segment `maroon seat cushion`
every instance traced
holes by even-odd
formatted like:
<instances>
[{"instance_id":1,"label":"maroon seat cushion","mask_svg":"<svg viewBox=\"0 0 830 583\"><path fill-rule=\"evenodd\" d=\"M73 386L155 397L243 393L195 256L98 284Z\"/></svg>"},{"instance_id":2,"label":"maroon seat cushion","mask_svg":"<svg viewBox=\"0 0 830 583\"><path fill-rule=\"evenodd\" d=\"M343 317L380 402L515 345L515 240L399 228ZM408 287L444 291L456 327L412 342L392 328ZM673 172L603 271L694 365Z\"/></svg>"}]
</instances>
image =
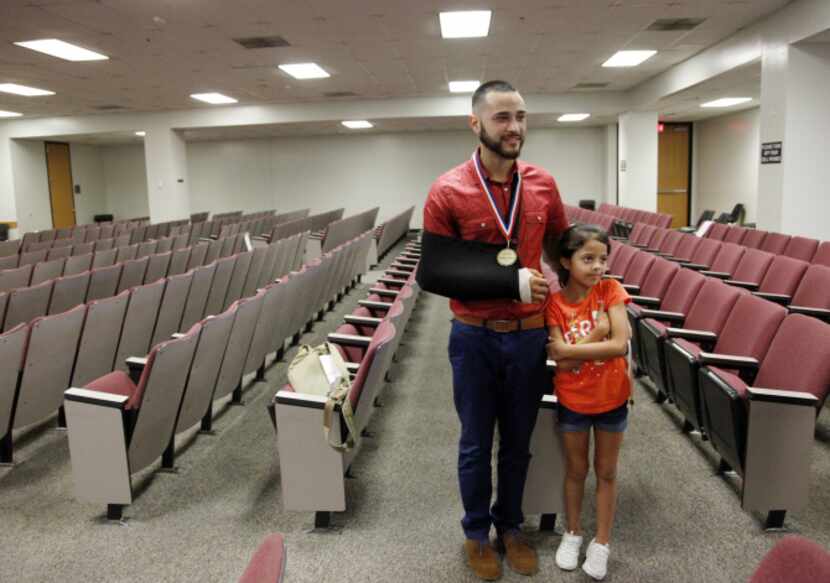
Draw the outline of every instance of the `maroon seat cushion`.
<instances>
[{"instance_id":1,"label":"maroon seat cushion","mask_svg":"<svg viewBox=\"0 0 830 583\"><path fill-rule=\"evenodd\" d=\"M710 366L709 369L713 373L736 391L742 399L747 399L747 391L748 385L734 373L718 367Z\"/></svg>"},{"instance_id":2,"label":"maroon seat cushion","mask_svg":"<svg viewBox=\"0 0 830 583\"><path fill-rule=\"evenodd\" d=\"M259 546L252 557L245 571L238 583L280 583L283 579L286 561L286 554L283 535L279 534L270 534Z\"/></svg>"},{"instance_id":3,"label":"maroon seat cushion","mask_svg":"<svg viewBox=\"0 0 830 583\"><path fill-rule=\"evenodd\" d=\"M133 383L128 374L123 371L117 370L98 378L87 384L84 388L101 392L125 396L129 398L133 397L138 387Z\"/></svg>"},{"instance_id":4,"label":"maroon seat cushion","mask_svg":"<svg viewBox=\"0 0 830 583\"><path fill-rule=\"evenodd\" d=\"M830 554L820 545L803 537L793 536L787 536L780 540L764 557L751 578L750 583L800 583L810 581L830 581Z\"/></svg>"}]
</instances>

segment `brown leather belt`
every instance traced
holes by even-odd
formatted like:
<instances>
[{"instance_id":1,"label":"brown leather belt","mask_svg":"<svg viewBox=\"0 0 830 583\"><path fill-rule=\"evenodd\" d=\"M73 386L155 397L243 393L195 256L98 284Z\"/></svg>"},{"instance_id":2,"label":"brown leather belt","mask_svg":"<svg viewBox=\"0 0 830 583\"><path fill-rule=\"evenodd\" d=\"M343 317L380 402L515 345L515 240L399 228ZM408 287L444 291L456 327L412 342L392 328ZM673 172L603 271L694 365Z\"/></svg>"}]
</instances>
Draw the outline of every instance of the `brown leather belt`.
<instances>
[{"instance_id":1,"label":"brown leather belt","mask_svg":"<svg viewBox=\"0 0 830 583\"><path fill-rule=\"evenodd\" d=\"M503 333L543 328L545 326L544 315L540 313L521 320L488 320L466 316L455 315L454 318L460 322L466 324L479 327L484 327L493 331Z\"/></svg>"}]
</instances>

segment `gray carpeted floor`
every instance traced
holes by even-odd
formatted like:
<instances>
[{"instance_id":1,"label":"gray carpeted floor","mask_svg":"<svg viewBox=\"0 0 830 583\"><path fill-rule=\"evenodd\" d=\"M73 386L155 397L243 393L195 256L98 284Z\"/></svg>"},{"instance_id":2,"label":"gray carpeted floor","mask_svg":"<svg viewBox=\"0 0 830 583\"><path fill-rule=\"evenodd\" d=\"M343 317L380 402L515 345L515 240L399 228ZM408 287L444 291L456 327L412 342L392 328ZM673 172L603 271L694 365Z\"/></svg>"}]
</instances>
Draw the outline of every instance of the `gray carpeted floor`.
<instances>
[{"instance_id":1,"label":"gray carpeted floor","mask_svg":"<svg viewBox=\"0 0 830 583\"><path fill-rule=\"evenodd\" d=\"M141 581L236 581L262 537L273 531L285 532L288 550L287 581L296 582L475 581L463 564L460 502L455 477L457 423L451 400L450 373L446 355L449 313L445 299L422 294L393 372L371 426L376 438L366 440L347 489L348 511L334 516L335 530L312 533L312 513L291 513L281 510L279 466L274 432L264 406L285 377L285 363L277 363L268 370L267 383L249 384L245 394L246 406L224 408L215 423L216 436L187 435L178 445L179 474L142 473L135 482L143 491L126 511L124 525L105 522L103 508L74 501L66 435L48 425L21 435L15 468L0 470L0 581L40 582ZM607 581L745 582L762 555L783 535L762 533L758 518L741 511L736 485L714 475L716 459L708 445L680 433L680 421L672 409L652 403L650 391L640 386L621 458L618 512ZM830 414L823 412L813 452L811 500L808 509L788 516L788 528L830 547ZM560 536L533 533L536 517L529 517L527 526L540 551L541 571L534 580L589 581L581 572L562 573L554 566L554 550ZM364 282L302 341L318 343L365 294ZM591 503L584 514L588 534L594 527ZM506 572L503 581L527 581L524 577Z\"/></svg>"}]
</instances>

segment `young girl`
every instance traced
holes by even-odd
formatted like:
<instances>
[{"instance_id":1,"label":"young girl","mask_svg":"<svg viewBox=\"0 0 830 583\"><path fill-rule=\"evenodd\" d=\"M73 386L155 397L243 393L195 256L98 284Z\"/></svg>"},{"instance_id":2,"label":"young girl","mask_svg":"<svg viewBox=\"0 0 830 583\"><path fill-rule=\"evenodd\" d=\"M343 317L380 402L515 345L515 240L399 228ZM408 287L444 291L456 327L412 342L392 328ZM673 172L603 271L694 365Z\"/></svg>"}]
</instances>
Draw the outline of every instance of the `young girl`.
<instances>
[{"instance_id":1,"label":"young girl","mask_svg":"<svg viewBox=\"0 0 830 583\"><path fill-rule=\"evenodd\" d=\"M580 522L585 480L589 469L588 459L590 430L593 426L595 443L594 468L597 479L597 533L587 548L583 571L598 581L606 576L610 533L615 511L617 460L627 420L627 404L631 390L625 355L630 334L625 305L631 299L618 281L601 278L606 271L610 244L607 233L595 225L577 225L567 229L554 248L544 249L558 272L562 288L549 299L545 319L550 331L549 357L558 363L554 383L559 402L558 419L565 450L566 466L565 497L567 527L556 553L556 563L561 569L572 570L577 567L583 539Z\"/></svg>"}]
</instances>

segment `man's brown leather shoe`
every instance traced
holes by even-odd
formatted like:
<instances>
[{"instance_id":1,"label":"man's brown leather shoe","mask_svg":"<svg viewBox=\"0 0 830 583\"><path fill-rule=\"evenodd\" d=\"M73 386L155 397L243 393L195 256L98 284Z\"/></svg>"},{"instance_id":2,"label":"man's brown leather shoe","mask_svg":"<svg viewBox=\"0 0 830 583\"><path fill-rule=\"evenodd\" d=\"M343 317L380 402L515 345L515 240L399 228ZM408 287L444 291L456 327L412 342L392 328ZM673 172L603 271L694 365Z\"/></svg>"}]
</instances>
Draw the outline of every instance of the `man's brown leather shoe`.
<instances>
[{"instance_id":1,"label":"man's brown leather shoe","mask_svg":"<svg viewBox=\"0 0 830 583\"><path fill-rule=\"evenodd\" d=\"M467 557L468 564L472 571L480 578L487 581L493 581L498 579L501 575L501 567L498 555L495 550L489 542L480 541L472 539L466 539L464 546Z\"/></svg>"},{"instance_id":2,"label":"man's brown leather shoe","mask_svg":"<svg viewBox=\"0 0 830 583\"><path fill-rule=\"evenodd\" d=\"M537 573L538 569L538 560L536 552L522 535L516 532L506 532L499 539L499 550L505 554L508 566L515 572L520 574L529 576Z\"/></svg>"}]
</instances>

